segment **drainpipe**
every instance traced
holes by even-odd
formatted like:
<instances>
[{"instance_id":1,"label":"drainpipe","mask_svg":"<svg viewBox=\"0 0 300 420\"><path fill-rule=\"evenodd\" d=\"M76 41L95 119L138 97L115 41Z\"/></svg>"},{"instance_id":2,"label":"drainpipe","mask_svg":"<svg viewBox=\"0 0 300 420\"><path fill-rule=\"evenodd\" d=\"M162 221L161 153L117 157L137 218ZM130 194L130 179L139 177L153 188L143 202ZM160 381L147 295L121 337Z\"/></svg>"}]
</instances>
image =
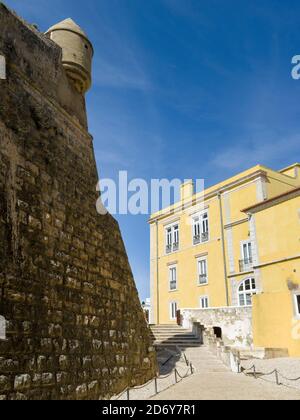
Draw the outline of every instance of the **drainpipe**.
<instances>
[{"instance_id":1,"label":"drainpipe","mask_svg":"<svg viewBox=\"0 0 300 420\"><path fill-rule=\"evenodd\" d=\"M158 230L158 220L156 220L156 280L157 298L157 324L159 325L160 318L159 305L159 249Z\"/></svg>"},{"instance_id":2,"label":"drainpipe","mask_svg":"<svg viewBox=\"0 0 300 420\"><path fill-rule=\"evenodd\" d=\"M229 294L227 278L227 264L226 260L225 243L224 229L223 216L222 197L221 193L219 191L218 196L220 211L220 218L221 232L222 248L223 258L224 272L225 284L226 298L226 302L228 307L230 306L229 299Z\"/></svg>"}]
</instances>

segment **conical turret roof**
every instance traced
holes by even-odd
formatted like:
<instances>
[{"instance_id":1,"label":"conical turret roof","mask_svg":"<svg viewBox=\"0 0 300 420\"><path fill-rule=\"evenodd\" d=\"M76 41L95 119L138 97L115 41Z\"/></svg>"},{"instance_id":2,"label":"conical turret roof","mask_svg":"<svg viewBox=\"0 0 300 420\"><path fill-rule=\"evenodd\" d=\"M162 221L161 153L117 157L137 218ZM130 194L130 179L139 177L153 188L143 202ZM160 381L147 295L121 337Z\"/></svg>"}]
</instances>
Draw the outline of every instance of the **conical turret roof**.
<instances>
[{"instance_id":1,"label":"conical turret roof","mask_svg":"<svg viewBox=\"0 0 300 420\"><path fill-rule=\"evenodd\" d=\"M69 18L66 19L54 25L47 30L46 33L47 34L51 32L57 31L60 30L66 30L74 32L82 36L88 40L89 40L87 34L83 31L81 27L74 22L73 19Z\"/></svg>"}]
</instances>

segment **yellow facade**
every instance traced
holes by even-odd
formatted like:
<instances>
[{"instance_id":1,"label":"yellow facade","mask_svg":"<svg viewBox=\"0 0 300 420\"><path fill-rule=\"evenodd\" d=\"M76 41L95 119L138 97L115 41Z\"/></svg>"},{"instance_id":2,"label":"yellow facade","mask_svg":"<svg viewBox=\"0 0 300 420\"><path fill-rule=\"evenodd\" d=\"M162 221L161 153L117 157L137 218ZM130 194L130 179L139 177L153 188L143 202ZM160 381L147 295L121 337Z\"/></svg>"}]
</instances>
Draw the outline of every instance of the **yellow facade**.
<instances>
[{"instance_id":1,"label":"yellow facade","mask_svg":"<svg viewBox=\"0 0 300 420\"><path fill-rule=\"evenodd\" d=\"M204 194L194 194L190 183L183 185L181 201L151 216L150 220L151 252L151 286L152 324L169 324L176 323L175 310L188 308L237 306L250 304L247 289L249 284L258 295L266 289L273 293L274 287L278 288L278 293L284 292L279 288L280 280L274 281L266 275L269 279L265 285L263 269L256 270L256 266L265 260L281 258L282 252L271 240L275 222L269 215L269 224L266 229L263 221L255 227L244 209L273 198L283 193L294 190L300 185L300 165L296 164L281 171L276 171L260 165L254 167L204 191ZM290 253L292 244L299 247L299 237L292 239L296 226L281 243L286 254ZM200 217L200 243L197 243L198 239L196 217ZM257 335L257 345L263 345L260 336L265 334L262 328ZM282 232L277 231L276 240L282 240ZM256 234L261 242L256 248ZM254 317L254 326L261 321ZM203 274L203 263L206 267ZM290 227L284 226L283 230ZM244 283L249 279L250 283ZM205 264L200 261L206 260ZM239 289L245 288L244 292Z\"/></svg>"},{"instance_id":2,"label":"yellow facade","mask_svg":"<svg viewBox=\"0 0 300 420\"><path fill-rule=\"evenodd\" d=\"M261 293L253 297L253 328L254 344L259 347L278 348L288 348L290 356L300 356L300 188L280 196L247 210L250 219L249 223L255 226L255 240L259 258L255 269L260 285Z\"/></svg>"}]
</instances>

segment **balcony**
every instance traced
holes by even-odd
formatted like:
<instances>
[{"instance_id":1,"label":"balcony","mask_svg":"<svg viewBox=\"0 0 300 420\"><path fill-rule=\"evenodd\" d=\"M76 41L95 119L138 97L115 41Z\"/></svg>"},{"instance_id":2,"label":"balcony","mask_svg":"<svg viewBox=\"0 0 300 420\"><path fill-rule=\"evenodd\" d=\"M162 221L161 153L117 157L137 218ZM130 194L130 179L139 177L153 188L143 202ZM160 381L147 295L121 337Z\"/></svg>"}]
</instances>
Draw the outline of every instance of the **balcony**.
<instances>
[{"instance_id":1,"label":"balcony","mask_svg":"<svg viewBox=\"0 0 300 420\"><path fill-rule=\"evenodd\" d=\"M171 281L170 284L170 291L174 291L177 290L177 281L175 280L176 281Z\"/></svg>"},{"instance_id":2,"label":"balcony","mask_svg":"<svg viewBox=\"0 0 300 420\"><path fill-rule=\"evenodd\" d=\"M179 243L177 242L178 243L174 243L173 246L173 252L175 252L179 250Z\"/></svg>"},{"instance_id":3,"label":"balcony","mask_svg":"<svg viewBox=\"0 0 300 420\"><path fill-rule=\"evenodd\" d=\"M209 232L204 232L201 234L201 238L202 242L207 242L209 239Z\"/></svg>"},{"instance_id":4,"label":"balcony","mask_svg":"<svg viewBox=\"0 0 300 420\"><path fill-rule=\"evenodd\" d=\"M198 235L194 235L193 240L193 244L196 245L197 245L201 243L207 242L209 239L209 232L204 232Z\"/></svg>"},{"instance_id":5,"label":"balcony","mask_svg":"<svg viewBox=\"0 0 300 420\"><path fill-rule=\"evenodd\" d=\"M171 254L169 253L175 252L179 250L179 243L174 243L173 245L169 244L166 247L166 254Z\"/></svg>"},{"instance_id":6,"label":"balcony","mask_svg":"<svg viewBox=\"0 0 300 420\"><path fill-rule=\"evenodd\" d=\"M199 285L204 285L208 284L208 279L207 274L200 274L199 277Z\"/></svg>"},{"instance_id":7,"label":"balcony","mask_svg":"<svg viewBox=\"0 0 300 420\"><path fill-rule=\"evenodd\" d=\"M201 236L199 235L194 235L193 240L193 244L196 245L200 244L201 240Z\"/></svg>"},{"instance_id":8,"label":"balcony","mask_svg":"<svg viewBox=\"0 0 300 420\"><path fill-rule=\"evenodd\" d=\"M239 261L239 266L240 272L244 272L252 270L253 266L253 260L252 258L248 258Z\"/></svg>"}]
</instances>

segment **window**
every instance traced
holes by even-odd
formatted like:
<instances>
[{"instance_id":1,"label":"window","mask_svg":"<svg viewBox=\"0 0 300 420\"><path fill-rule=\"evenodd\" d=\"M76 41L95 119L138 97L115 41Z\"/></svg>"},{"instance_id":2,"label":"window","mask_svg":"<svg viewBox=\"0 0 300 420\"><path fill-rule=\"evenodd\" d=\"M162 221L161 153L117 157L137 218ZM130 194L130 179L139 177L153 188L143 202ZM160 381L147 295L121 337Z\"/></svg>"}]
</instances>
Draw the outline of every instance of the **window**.
<instances>
[{"instance_id":1,"label":"window","mask_svg":"<svg viewBox=\"0 0 300 420\"><path fill-rule=\"evenodd\" d=\"M177 290L177 267L175 266L173 266L169 268L169 283L170 291L171 291Z\"/></svg>"},{"instance_id":2,"label":"window","mask_svg":"<svg viewBox=\"0 0 300 420\"><path fill-rule=\"evenodd\" d=\"M170 319L172 320L176 320L177 318L177 314L178 306L177 302L171 302L170 305Z\"/></svg>"},{"instance_id":3,"label":"window","mask_svg":"<svg viewBox=\"0 0 300 420\"><path fill-rule=\"evenodd\" d=\"M166 251L167 253L172 252L172 228L170 227L166 229Z\"/></svg>"},{"instance_id":4,"label":"window","mask_svg":"<svg viewBox=\"0 0 300 420\"><path fill-rule=\"evenodd\" d=\"M256 294L257 294L256 283L255 279L251 278L249 278L241 283L238 290L239 305L242 306L251 306L252 304L252 296Z\"/></svg>"},{"instance_id":5,"label":"window","mask_svg":"<svg viewBox=\"0 0 300 420\"><path fill-rule=\"evenodd\" d=\"M202 217L202 242L204 242L208 241L209 237L209 230L208 217L208 213L205 213Z\"/></svg>"},{"instance_id":6,"label":"window","mask_svg":"<svg viewBox=\"0 0 300 420\"><path fill-rule=\"evenodd\" d=\"M245 241L241 243L241 248L242 260L240 260L240 270L241 272L246 271L252 268L253 266L253 260L252 245L251 241Z\"/></svg>"},{"instance_id":7,"label":"window","mask_svg":"<svg viewBox=\"0 0 300 420\"><path fill-rule=\"evenodd\" d=\"M194 245L201 244L199 243L207 242L209 239L209 225L208 214L206 211L206 213L194 217L193 220L193 241Z\"/></svg>"},{"instance_id":8,"label":"window","mask_svg":"<svg viewBox=\"0 0 300 420\"><path fill-rule=\"evenodd\" d=\"M173 251L177 251L179 248L179 226L177 225L176 224L173 228Z\"/></svg>"},{"instance_id":9,"label":"window","mask_svg":"<svg viewBox=\"0 0 300 420\"><path fill-rule=\"evenodd\" d=\"M208 284L207 260L206 258L202 258L198 260L198 284L200 285L204 285Z\"/></svg>"},{"instance_id":10,"label":"window","mask_svg":"<svg viewBox=\"0 0 300 420\"><path fill-rule=\"evenodd\" d=\"M173 225L166 228L166 253L168 254L173 252L178 251L179 247L179 227L178 223Z\"/></svg>"},{"instance_id":11,"label":"window","mask_svg":"<svg viewBox=\"0 0 300 420\"><path fill-rule=\"evenodd\" d=\"M193 220L193 243L195 244L199 244L201 241L201 232L200 217L195 217Z\"/></svg>"},{"instance_id":12,"label":"window","mask_svg":"<svg viewBox=\"0 0 300 420\"><path fill-rule=\"evenodd\" d=\"M208 296L204 296L200 297L200 308L203 309L208 309L209 307L209 300Z\"/></svg>"},{"instance_id":13,"label":"window","mask_svg":"<svg viewBox=\"0 0 300 420\"><path fill-rule=\"evenodd\" d=\"M293 296L295 296L295 300L296 316L299 317L300 317L300 294L296 294Z\"/></svg>"}]
</instances>

